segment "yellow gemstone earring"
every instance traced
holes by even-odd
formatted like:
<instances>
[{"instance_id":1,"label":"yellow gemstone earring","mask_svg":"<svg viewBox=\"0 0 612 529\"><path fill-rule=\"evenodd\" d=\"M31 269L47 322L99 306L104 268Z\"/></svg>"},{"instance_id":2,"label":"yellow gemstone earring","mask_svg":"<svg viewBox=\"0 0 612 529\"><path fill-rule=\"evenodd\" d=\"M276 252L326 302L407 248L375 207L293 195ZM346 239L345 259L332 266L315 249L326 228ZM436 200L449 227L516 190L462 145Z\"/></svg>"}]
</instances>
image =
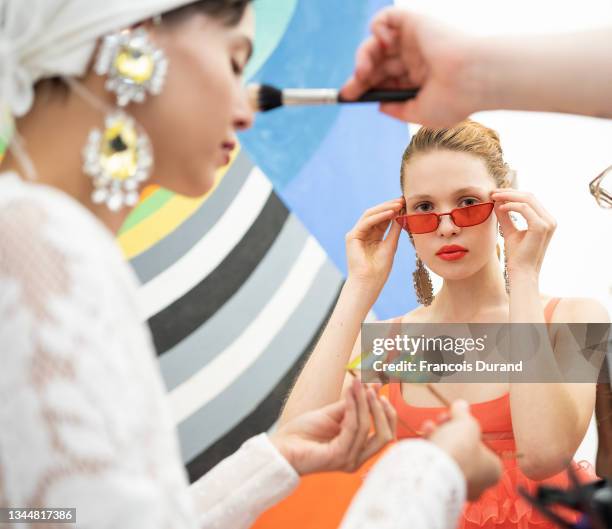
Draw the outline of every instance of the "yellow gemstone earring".
<instances>
[{"instance_id":1,"label":"yellow gemstone earring","mask_svg":"<svg viewBox=\"0 0 612 529\"><path fill-rule=\"evenodd\" d=\"M117 211L124 206L135 206L139 199L138 186L148 178L152 166L153 160L149 139L143 131L139 131L137 126L133 119L121 112L117 112L106 117L104 130L95 129L91 131L83 151L84 164L82 170L92 178L94 187L91 198L94 203L105 203L111 211Z\"/></svg>"},{"instance_id":2,"label":"yellow gemstone earring","mask_svg":"<svg viewBox=\"0 0 612 529\"><path fill-rule=\"evenodd\" d=\"M141 127L126 113L117 109L107 110L104 104L91 95L80 83L71 81L71 85L87 100L106 113L104 130L96 129L91 131L83 151L83 171L92 178L94 189L91 196L93 203L104 204L112 211L118 211L124 206L135 206L139 199L138 186L148 179L153 163L153 155L149 138ZM163 88L168 62L163 51L152 44L146 30L142 27L115 32L104 37L95 65L96 74L108 76L104 87L116 94L118 107L124 107L132 101L142 103L147 93L157 96Z\"/></svg>"},{"instance_id":3,"label":"yellow gemstone earring","mask_svg":"<svg viewBox=\"0 0 612 529\"><path fill-rule=\"evenodd\" d=\"M143 102L147 92L156 96L161 92L167 71L168 61L163 51L152 44L146 30L142 26L135 29L125 29L111 34L104 37L95 65L95 70L98 75L107 75L106 88L116 93L118 106L125 106L132 101Z\"/></svg>"}]
</instances>

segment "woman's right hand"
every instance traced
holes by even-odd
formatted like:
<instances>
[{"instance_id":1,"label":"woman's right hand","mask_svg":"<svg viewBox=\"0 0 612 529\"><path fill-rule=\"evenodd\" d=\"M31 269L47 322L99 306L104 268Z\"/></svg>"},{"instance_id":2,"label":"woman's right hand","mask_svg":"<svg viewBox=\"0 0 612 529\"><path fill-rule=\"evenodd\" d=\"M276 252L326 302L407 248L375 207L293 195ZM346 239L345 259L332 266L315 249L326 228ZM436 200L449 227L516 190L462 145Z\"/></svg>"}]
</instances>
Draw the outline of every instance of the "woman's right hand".
<instances>
[{"instance_id":1,"label":"woman's right hand","mask_svg":"<svg viewBox=\"0 0 612 529\"><path fill-rule=\"evenodd\" d=\"M345 391L342 400L319 409L310 411L294 418L279 427L270 437L271 441L300 475L328 471L339 471L352 472L358 469L364 462L386 446L396 436L396 412L387 399L376 394L381 384L363 384L355 379Z\"/></svg>"},{"instance_id":2,"label":"woman's right hand","mask_svg":"<svg viewBox=\"0 0 612 529\"><path fill-rule=\"evenodd\" d=\"M401 230L401 226L393 220L406 205L403 196L383 203L366 210L350 232L345 235L348 267L348 280L372 288L378 292L383 288L391 269ZM389 223L393 222L389 232L384 239Z\"/></svg>"}]
</instances>

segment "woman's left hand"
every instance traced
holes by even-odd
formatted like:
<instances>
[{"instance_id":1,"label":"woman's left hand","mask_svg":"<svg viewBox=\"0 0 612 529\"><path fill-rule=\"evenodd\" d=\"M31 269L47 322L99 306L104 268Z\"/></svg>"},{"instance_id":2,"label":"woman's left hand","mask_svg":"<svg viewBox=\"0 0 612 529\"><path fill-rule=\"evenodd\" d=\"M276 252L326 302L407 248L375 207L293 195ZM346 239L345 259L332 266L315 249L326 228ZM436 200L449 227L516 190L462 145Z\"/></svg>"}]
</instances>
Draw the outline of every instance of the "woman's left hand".
<instances>
[{"instance_id":1,"label":"woman's left hand","mask_svg":"<svg viewBox=\"0 0 612 529\"><path fill-rule=\"evenodd\" d=\"M504 248L507 258L508 273L511 278L513 274L525 272L532 273L538 277L547 247L556 227L556 221L543 207L531 193L505 188L498 189L492 191L491 198L495 203L494 210L497 216L504 239ZM527 230L518 230L510 217L510 212L515 212L521 214L527 222Z\"/></svg>"},{"instance_id":2,"label":"woman's left hand","mask_svg":"<svg viewBox=\"0 0 612 529\"><path fill-rule=\"evenodd\" d=\"M271 440L283 455L301 476L315 472L334 471L353 472L395 438L397 417L394 409L386 398L378 396L377 392L381 385L377 383L363 384L357 379L346 389L342 400L319 409L307 412L280 426L278 430L271 435Z\"/></svg>"}]
</instances>

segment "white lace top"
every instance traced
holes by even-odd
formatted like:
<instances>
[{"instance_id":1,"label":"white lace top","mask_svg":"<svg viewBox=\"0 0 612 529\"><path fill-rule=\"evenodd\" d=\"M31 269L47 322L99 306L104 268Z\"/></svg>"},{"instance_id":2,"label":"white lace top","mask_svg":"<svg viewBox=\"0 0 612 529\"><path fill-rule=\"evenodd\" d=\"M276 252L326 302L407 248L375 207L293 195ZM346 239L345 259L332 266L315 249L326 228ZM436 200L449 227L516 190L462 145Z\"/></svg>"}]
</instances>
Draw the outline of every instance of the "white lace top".
<instances>
[{"instance_id":1,"label":"white lace top","mask_svg":"<svg viewBox=\"0 0 612 529\"><path fill-rule=\"evenodd\" d=\"M75 507L78 528L215 528L240 529L249 527L261 512L290 493L298 485L298 476L264 434L255 437L190 487L178 451L178 443L169 411L148 328L139 318L136 302L137 281L108 231L90 212L65 194L45 186L23 182L13 173L2 173L0 183L0 507ZM414 527L453 528L465 497L465 486L457 466L447 455L423 441L404 441L392 449L371 472L342 525L342 529Z\"/></svg>"}]
</instances>

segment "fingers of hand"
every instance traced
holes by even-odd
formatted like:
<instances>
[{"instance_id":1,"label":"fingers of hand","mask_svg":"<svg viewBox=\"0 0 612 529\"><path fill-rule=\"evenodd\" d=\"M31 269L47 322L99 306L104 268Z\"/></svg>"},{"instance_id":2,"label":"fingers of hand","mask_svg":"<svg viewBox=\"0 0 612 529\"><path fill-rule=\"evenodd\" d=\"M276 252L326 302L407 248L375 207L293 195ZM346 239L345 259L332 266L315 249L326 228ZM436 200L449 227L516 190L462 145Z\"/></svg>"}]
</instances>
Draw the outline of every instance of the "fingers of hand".
<instances>
[{"instance_id":1,"label":"fingers of hand","mask_svg":"<svg viewBox=\"0 0 612 529\"><path fill-rule=\"evenodd\" d=\"M350 450L348 459L350 469L356 469L359 461L359 456L367 440L370 428L370 417L369 406L366 395L365 389L360 382L354 380L353 387L357 408L358 426L353 445Z\"/></svg>"},{"instance_id":2,"label":"fingers of hand","mask_svg":"<svg viewBox=\"0 0 612 529\"><path fill-rule=\"evenodd\" d=\"M353 230L347 234L346 240L354 238L361 238L365 235L372 229L377 227L381 228L382 234L385 232L389 222L398 215L404 205L403 197L400 199L395 199L366 210L355 226Z\"/></svg>"},{"instance_id":3,"label":"fingers of hand","mask_svg":"<svg viewBox=\"0 0 612 529\"><path fill-rule=\"evenodd\" d=\"M352 386L346 391L344 399L346 404L344 416L342 421L340 434L335 440L335 447L342 461L340 466L344 465L348 459L349 454L357 434L359 425L357 411L357 407L354 394L352 390Z\"/></svg>"},{"instance_id":4,"label":"fingers of hand","mask_svg":"<svg viewBox=\"0 0 612 529\"><path fill-rule=\"evenodd\" d=\"M387 417L394 439L396 438L397 428L397 412L394 408L389 401L386 396L381 396L380 399L383 405L383 408Z\"/></svg>"},{"instance_id":5,"label":"fingers of hand","mask_svg":"<svg viewBox=\"0 0 612 529\"><path fill-rule=\"evenodd\" d=\"M379 11L373 19L370 26L371 31L382 38L392 38L394 33L403 28L406 29L405 27L410 15L408 11L394 6L390 6Z\"/></svg>"},{"instance_id":6,"label":"fingers of hand","mask_svg":"<svg viewBox=\"0 0 612 529\"><path fill-rule=\"evenodd\" d=\"M353 75L347 81L341 89L341 95L348 100L352 100L356 99L373 85L373 78L377 63L379 62L384 52L379 40L374 37L370 37L363 42L359 47L355 56L355 67Z\"/></svg>"},{"instance_id":7,"label":"fingers of hand","mask_svg":"<svg viewBox=\"0 0 612 529\"><path fill-rule=\"evenodd\" d=\"M357 50L355 60L355 74L356 79L363 83L367 83L372 87L371 78L374 72L378 69L380 61L383 59L385 52L381 44L380 40L374 37L368 37Z\"/></svg>"},{"instance_id":8,"label":"fingers of hand","mask_svg":"<svg viewBox=\"0 0 612 529\"><path fill-rule=\"evenodd\" d=\"M385 241L389 241L393 251L397 248L398 243L400 234L401 234L402 228L401 224L398 222L393 222Z\"/></svg>"},{"instance_id":9,"label":"fingers of hand","mask_svg":"<svg viewBox=\"0 0 612 529\"><path fill-rule=\"evenodd\" d=\"M397 29L391 26L388 19L381 17L376 17L373 21L370 28L372 33L381 43L384 49L390 49L397 46L398 34Z\"/></svg>"},{"instance_id":10,"label":"fingers of hand","mask_svg":"<svg viewBox=\"0 0 612 529\"><path fill-rule=\"evenodd\" d=\"M367 209L363 214L361 218L364 218L380 212L390 210L390 209L398 211L405 206L405 200L403 196L402 196L387 201Z\"/></svg>"},{"instance_id":11,"label":"fingers of hand","mask_svg":"<svg viewBox=\"0 0 612 529\"><path fill-rule=\"evenodd\" d=\"M361 466L369 458L380 450L395 438L395 432L393 428L392 419L387 413L382 399L378 397L374 391L370 388L366 392L371 414L374 420L374 433L368 437L365 447L359 456L357 467Z\"/></svg>"},{"instance_id":12,"label":"fingers of hand","mask_svg":"<svg viewBox=\"0 0 612 529\"><path fill-rule=\"evenodd\" d=\"M369 88L369 84L358 79L355 74L347 80L340 90L340 94L344 99L349 100L355 100L364 92Z\"/></svg>"},{"instance_id":13,"label":"fingers of hand","mask_svg":"<svg viewBox=\"0 0 612 529\"><path fill-rule=\"evenodd\" d=\"M510 216L510 212L500 209L502 202L494 202L494 210L502 232L504 237L509 236L514 232L518 231L512 220Z\"/></svg>"},{"instance_id":14,"label":"fingers of hand","mask_svg":"<svg viewBox=\"0 0 612 529\"><path fill-rule=\"evenodd\" d=\"M530 204L523 202L510 201L502 204L498 207L498 211L506 213L511 211L519 213L527 220L528 230L545 233L546 232L551 231L552 227L540 216L535 211ZM502 230L504 230L504 226L502 226Z\"/></svg>"},{"instance_id":15,"label":"fingers of hand","mask_svg":"<svg viewBox=\"0 0 612 529\"><path fill-rule=\"evenodd\" d=\"M345 398L329 405L323 408L323 410L329 418L338 423L341 422L345 414L347 408L347 404Z\"/></svg>"},{"instance_id":16,"label":"fingers of hand","mask_svg":"<svg viewBox=\"0 0 612 529\"><path fill-rule=\"evenodd\" d=\"M355 234L359 237L364 235L374 228L380 228L383 234L387 227L388 227L389 221L393 220L397 214L397 210L387 210L361 219L355 227Z\"/></svg>"},{"instance_id":17,"label":"fingers of hand","mask_svg":"<svg viewBox=\"0 0 612 529\"><path fill-rule=\"evenodd\" d=\"M535 213L539 216L546 226L548 230L554 230L556 227L556 221L544 207L540 203L532 193L523 192L515 190L510 190L502 188L494 191L491 196L495 201L514 202L520 202L528 204Z\"/></svg>"}]
</instances>

